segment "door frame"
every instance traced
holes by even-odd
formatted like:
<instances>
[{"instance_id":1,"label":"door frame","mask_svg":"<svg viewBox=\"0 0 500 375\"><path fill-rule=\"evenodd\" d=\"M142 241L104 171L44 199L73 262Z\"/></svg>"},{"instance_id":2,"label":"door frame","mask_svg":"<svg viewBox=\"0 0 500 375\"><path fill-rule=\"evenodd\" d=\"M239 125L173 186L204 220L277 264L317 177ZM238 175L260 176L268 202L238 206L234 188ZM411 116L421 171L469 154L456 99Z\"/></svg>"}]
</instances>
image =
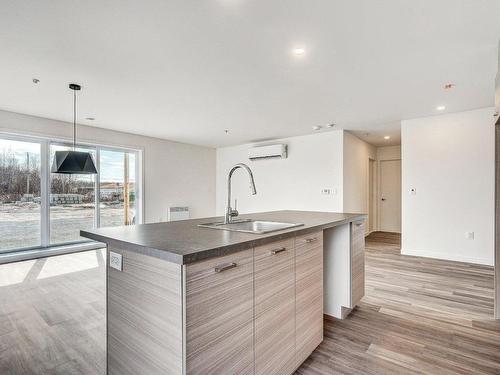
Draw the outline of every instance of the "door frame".
<instances>
[{"instance_id":1,"label":"door frame","mask_svg":"<svg viewBox=\"0 0 500 375\"><path fill-rule=\"evenodd\" d=\"M385 158L377 161L377 175L376 198L377 199L376 206L376 213L377 221L376 219L377 227L376 225L377 231L381 231L381 200L382 196L381 191L382 176L381 169L382 162L389 161L400 161L402 167L402 161L401 157L393 157L391 158ZM400 205L402 211L402 201ZM402 180L401 183L401 190L402 188ZM402 228L400 233L402 234Z\"/></svg>"},{"instance_id":2,"label":"door frame","mask_svg":"<svg viewBox=\"0 0 500 375\"><path fill-rule=\"evenodd\" d=\"M494 315L495 319L500 319L500 118L498 118L495 127L495 231L494 278L494 285L495 289L494 294Z\"/></svg>"},{"instance_id":3,"label":"door frame","mask_svg":"<svg viewBox=\"0 0 500 375\"><path fill-rule=\"evenodd\" d=\"M368 219L366 231L366 235L367 235L378 230L378 159L369 157L368 162L368 185L367 189L368 195ZM369 191L371 187L372 191Z\"/></svg>"}]
</instances>

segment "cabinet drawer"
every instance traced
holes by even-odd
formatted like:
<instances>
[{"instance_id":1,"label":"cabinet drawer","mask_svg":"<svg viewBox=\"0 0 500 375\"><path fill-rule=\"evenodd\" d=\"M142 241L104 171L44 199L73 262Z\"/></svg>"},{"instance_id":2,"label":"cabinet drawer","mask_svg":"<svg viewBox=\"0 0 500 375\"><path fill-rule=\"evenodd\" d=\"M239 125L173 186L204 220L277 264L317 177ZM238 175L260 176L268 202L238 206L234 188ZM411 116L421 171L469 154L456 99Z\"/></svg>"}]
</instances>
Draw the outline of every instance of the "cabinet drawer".
<instances>
[{"instance_id":1,"label":"cabinet drawer","mask_svg":"<svg viewBox=\"0 0 500 375\"><path fill-rule=\"evenodd\" d=\"M365 291L365 225L365 221L358 221L351 224L351 304L350 308L354 308L364 295Z\"/></svg>"},{"instance_id":2,"label":"cabinet drawer","mask_svg":"<svg viewBox=\"0 0 500 375\"><path fill-rule=\"evenodd\" d=\"M253 339L253 248L222 257L211 259L186 266L186 373L191 374L254 374Z\"/></svg>"},{"instance_id":3,"label":"cabinet drawer","mask_svg":"<svg viewBox=\"0 0 500 375\"><path fill-rule=\"evenodd\" d=\"M296 237L296 366L300 365L314 350L323 341L323 231Z\"/></svg>"},{"instance_id":4,"label":"cabinet drawer","mask_svg":"<svg viewBox=\"0 0 500 375\"><path fill-rule=\"evenodd\" d=\"M255 373L268 375L275 374L289 374L293 372L295 364L295 269L294 238L278 241L255 248L254 256L255 266Z\"/></svg>"}]
</instances>

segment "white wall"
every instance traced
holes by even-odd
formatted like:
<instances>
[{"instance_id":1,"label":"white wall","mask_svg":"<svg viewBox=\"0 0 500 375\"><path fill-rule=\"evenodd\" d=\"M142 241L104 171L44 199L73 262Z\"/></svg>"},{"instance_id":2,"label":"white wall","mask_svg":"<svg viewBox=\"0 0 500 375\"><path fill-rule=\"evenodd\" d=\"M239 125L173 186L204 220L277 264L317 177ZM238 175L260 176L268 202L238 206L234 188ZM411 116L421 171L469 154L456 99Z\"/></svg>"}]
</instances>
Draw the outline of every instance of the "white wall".
<instances>
[{"instance_id":1,"label":"white wall","mask_svg":"<svg viewBox=\"0 0 500 375\"><path fill-rule=\"evenodd\" d=\"M78 140L85 143L97 143L112 146L130 147L143 150L145 215L145 222L154 222L167 219L167 207L174 205L182 205L189 206L192 217L214 216L215 212L215 149L185 144L154 138L140 136L92 127L78 125ZM4 111L0 111L0 133L3 132L48 137L59 140L70 140L72 136L72 125L68 123Z\"/></svg>"},{"instance_id":2,"label":"white wall","mask_svg":"<svg viewBox=\"0 0 500 375\"><path fill-rule=\"evenodd\" d=\"M369 210L369 159L375 160L377 152L375 147L361 140L352 134L344 132L343 151L343 212L362 213L368 214Z\"/></svg>"},{"instance_id":3,"label":"white wall","mask_svg":"<svg viewBox=\"0 0 500 375\"><path fill-rule=\"evenodd\" d=\"M401 159L401 146L397 145L398 146L390 146L378 147L377 150L377 160L381 161L384 160L397 160Z\"/></svg>"},{"instance_id":4,"label":"white wall","mask_svg":"<svg viewBox=\"0 0 500 375\"><path fill-rule=\"evenodd\" d=\"M402 122L402 253L407 254L493 265L494 247L494 121L492 108L464 112L411 120ZM475 232L475 240L465 239L466 232ZM409 195L410 188L416 188L417 195Z\"/></svg>"},{"instance_id":5,"label":"white wall","mask_svg":"<svg viewBox=\"0 0 500 375\"><path fill-rule=\"evenodd\" d=\"M339 130L277 140L270 143L287 143L289 155L287 159L248 161L248 150L252 145L248 144L217 149L217 176L216 180L217 194L217 213L221 216L224 212L226 196L226 180L228 171L234 164L242 162L247 164L253 169L257 191L257 195L251 196L247 177L242 170L237 170L233 176L233 198L238 199L238 210L242 213L247 213L274 210L287 209L342 212L342 167L343 131ZM336 194L326 195L320 194L323 188L336 189Z\"/></svg>"}]
</instances>

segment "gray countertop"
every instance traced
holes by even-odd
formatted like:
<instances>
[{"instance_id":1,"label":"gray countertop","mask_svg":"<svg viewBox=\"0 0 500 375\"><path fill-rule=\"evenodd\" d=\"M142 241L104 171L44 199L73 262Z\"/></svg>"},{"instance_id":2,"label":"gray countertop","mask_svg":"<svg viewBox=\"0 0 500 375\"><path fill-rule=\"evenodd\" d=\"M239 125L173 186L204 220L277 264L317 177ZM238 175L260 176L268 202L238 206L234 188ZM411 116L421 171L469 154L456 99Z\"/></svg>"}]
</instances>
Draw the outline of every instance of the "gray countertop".
<instances>
[{"instance_id":1,"label":"gray countertop","mask_svg":"<svg viewBox=\"0 0 500 375\"><path fill-rule=\"evenodd\" d=\"M213 257L221 256L295 235L321 230L359 220L366 219L366 215L360 214L303 211L272 211L238 216L241 218L246 218L295 223L303 223L303 226L288 229L264 234L258 234L237 232L198 227L197 225L217 221L222 221L222 217L205 218L180 221L105 228L80 231L81 236L105 243L112 247L132 251L159 258L178 264L187 264Z\"/></svg>"}]
</instances>

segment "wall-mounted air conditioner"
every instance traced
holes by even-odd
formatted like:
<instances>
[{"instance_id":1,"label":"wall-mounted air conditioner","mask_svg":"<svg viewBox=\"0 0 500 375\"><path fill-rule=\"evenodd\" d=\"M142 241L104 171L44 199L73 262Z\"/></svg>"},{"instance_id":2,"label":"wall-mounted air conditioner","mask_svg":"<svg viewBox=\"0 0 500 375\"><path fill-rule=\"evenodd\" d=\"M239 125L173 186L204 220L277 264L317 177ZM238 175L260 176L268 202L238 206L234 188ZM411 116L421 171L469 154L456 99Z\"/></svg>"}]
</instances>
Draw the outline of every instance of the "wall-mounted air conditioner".
<instances>
[{"instance_id":1,"label":"wall-mounted air conditioner","mask_svg":"<svg viewBox=\"0 0 500 375\"><path fill-rule=\"evenodd\" d=\"M287 144L272 144L274 145L256 146L249 149L249 159L253 161L258 160L264 159L279 158L287 158Z\"/></svg>"}]
</instances>

